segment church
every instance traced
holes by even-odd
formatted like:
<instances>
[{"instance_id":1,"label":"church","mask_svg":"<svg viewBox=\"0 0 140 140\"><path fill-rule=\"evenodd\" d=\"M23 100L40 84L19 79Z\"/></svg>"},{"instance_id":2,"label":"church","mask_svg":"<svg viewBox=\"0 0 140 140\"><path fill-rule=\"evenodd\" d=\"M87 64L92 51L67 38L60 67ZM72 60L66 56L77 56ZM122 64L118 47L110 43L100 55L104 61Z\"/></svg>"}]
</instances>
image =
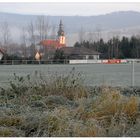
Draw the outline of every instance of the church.
<instances>
[{"instance_id":1,"label":"church","mask_svg":"<svg viewBox=\"0 0 140 140\"><path fill-rule=\"evenodd\" d=\"M60 20L59 29L57 33L57 39L47 39L40 41L40 45L44 47L52 47L56 49L64 47L66 47L65 36L63 27L62 20Z\"/></svg>"},{"instance_id":2,"label":"church","mask_svg":"<svg viewBox=\"0 0 140 140\"><path fill-rule=\"evenodd\" d=\"M39 52L37 52L35 57L37 61L39 59L44 60L48 60L53 59L55 51L58 49L60 49L66 47L66 41L64 31L64 27L62 21L63 20L60 20L59 27L57 34L57 38L55 39L49 39L41 40L39 44L40 47Z\"/></svg>"}]
</instances>

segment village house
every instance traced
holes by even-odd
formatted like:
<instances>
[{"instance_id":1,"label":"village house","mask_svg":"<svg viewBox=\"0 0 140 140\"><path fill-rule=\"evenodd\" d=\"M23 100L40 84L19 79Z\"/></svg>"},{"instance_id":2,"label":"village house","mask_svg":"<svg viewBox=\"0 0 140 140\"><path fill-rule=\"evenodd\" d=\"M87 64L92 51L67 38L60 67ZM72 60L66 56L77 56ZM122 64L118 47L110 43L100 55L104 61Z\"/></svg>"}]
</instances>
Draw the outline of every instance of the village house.
<instances>
[{"instance_id":1,"label":"village house","mask_svg":"<svg viewBox=\"0 0 140 140\"><path fill-rule=\"evenodd\" d=\"M85 60L90 59L98 60L99 58L100 53L97 52L92 49L90 49L83 47L67 47L59 49L63 51L66 58L69 59L87 59Z\"/></svg>"},{"instance_id":2,"label":"village house","mask_svg":"<svg viewBox=\"0 0 140 140\"><path fill-rule=\"evenodd\" d=\"M4 55L4 51L0 48L0 59L1 61Z\"/></svg>"}]
</instances>

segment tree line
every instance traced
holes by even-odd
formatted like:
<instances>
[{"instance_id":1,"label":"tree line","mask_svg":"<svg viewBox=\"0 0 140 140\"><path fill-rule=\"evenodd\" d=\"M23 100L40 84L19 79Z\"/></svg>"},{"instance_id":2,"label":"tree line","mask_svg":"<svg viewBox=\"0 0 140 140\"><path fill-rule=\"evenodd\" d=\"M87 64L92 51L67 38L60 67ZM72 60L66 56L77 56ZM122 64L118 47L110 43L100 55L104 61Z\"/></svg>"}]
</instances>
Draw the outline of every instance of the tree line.
<instances>
[{"instance_id":1,"label":"tree line","mask_svg":"<svg viewBox=\"0 0 140 140\"><path fill-rule=\"evenodd\" d=\"M18 56L22 58L23 59L34 59L35 54L36 52L35 48L38 43L42 40L50 38L55 38L56 36L56 27L54 24L50 24L49 18L46 16L38 16L35 21L31 21L25 25L20 27L18 35L19 41L16 41L16 43L12 37L12 29L9 23L6 21L0 23L0 48L2 48L6 50L6 59L11 59L11 57L14 58Z\"/></svg>"},{"instance_id":2,"label":"tree line","mask_svg":"<svg viewBox=\"0 0 140 140\"><path fill-rule=\"evenodd\" d=\"M133 36L129 38L124 36L120 39L118 38L120 37L114 37L108 40L109 41L104 41L102 38L98 41L91 42L89 41L76 42L74 45L74 47L84 47L95 50L96 51L101 53L101 54L100 58L105 59L111 59L115 58L116 59L133 58L140 58L140 37L138 36Z\"/></svg>"}]
</instances>

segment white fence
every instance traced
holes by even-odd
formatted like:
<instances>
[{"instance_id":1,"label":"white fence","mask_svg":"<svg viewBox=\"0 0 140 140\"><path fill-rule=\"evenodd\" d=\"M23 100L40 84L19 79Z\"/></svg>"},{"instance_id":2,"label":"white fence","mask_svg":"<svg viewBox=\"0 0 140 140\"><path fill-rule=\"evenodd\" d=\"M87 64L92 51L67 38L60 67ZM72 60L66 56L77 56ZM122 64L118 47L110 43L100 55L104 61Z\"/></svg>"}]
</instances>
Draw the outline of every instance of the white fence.
<instances>
[{"instance_id":1,"label":"white fence","mask_svg":"<svg viewBox=\"0 0 140 140\"><path fill-rule=\"evenodd\" d=\"M103 61L101 60L69 60L69 64L90 64L95 63L93 64L97 63L101 63Z\"/></svg>"},{"instance_id":2,"label":"white fence","mask_svg":"<svg viewBox=\"0 0 140 140\"><path fill-rule=\"evenodd\" d=\"M140 63L140 59L112 59L96 60L87 59L79 60L81 59L77 60L79 59L75 60L55 60L57 61L51 60L43 60L39 61L35 60L0 60L0 65L4 64L8 65L12 65L25 64L117 64L130 63L134 62L136 63Z\"/></svg>"}]
</instances>

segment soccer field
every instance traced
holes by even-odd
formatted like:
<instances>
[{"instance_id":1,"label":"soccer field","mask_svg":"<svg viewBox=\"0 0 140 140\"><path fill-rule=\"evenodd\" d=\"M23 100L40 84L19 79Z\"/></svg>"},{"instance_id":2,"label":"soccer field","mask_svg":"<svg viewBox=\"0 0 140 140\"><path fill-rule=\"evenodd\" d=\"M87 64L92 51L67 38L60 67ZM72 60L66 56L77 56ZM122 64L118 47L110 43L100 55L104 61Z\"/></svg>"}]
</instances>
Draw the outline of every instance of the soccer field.
<instances>
[{"instance_id":1,"label":"soccer field","mask_svg":"<svg viewBox=\"0 0 140 140\"><path fill-rule=\"evenodd\" d=\"M0 86L5 86L7 85L9 80L12 80L13 76L14 78L14 73L19 76L25 76L29 74L32 75L36 72L42 73L44 75L53 75L54 73L61 74L68 74L72 69L74 67L76 72L80 72L85 80L85 84L88 85L93 86L98 85L102 85L104 84L112 86L131 86L132 80L132 64L82 64L78 65L0 65ZM140 86L140 63L139 65L138 63L134 65L135 70L134 75L134 85L136 86Z\"/></svg>"}]
</instances>

